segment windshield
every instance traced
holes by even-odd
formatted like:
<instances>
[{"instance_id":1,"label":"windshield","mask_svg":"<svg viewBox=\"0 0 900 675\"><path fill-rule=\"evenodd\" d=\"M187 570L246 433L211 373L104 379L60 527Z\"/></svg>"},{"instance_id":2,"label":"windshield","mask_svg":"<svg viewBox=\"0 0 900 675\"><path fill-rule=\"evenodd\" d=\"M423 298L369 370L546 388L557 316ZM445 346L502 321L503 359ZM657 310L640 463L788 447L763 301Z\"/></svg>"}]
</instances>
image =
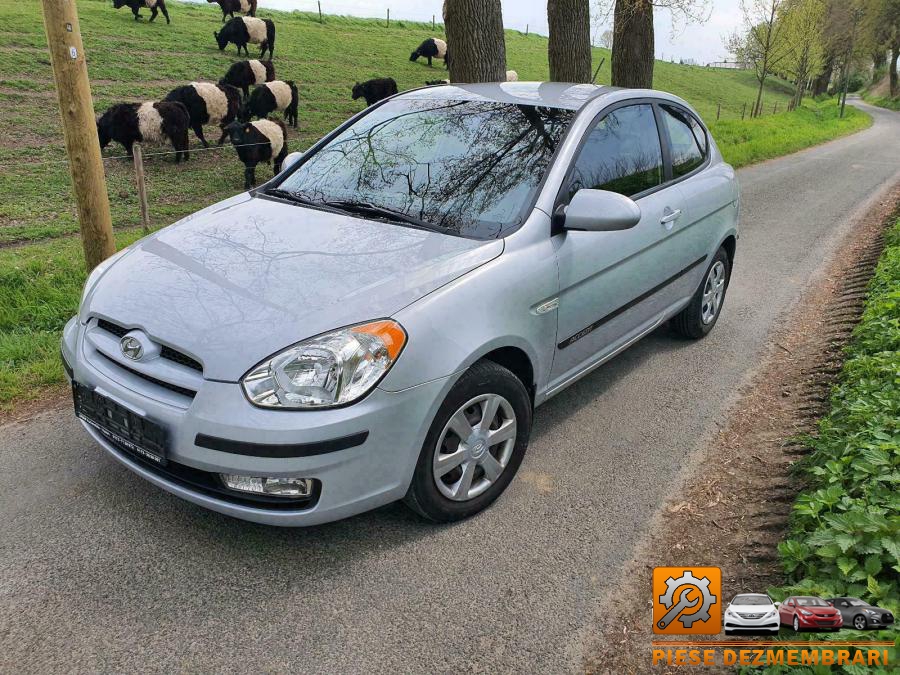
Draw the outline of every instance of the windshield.
<instances>
[{"instance_id":1,"label":"windshield","mask_svg":"<svg viewBox=\"0 0 900 675\"><path fill-rule=\"evenodd\" d=\"M497 238L523 221L564 131L574 116L574 111L488 101L432 100L395 100L378 107L339 134L300 165L277 188L312 202L360 212L359 205L367 207L366 216L389 218L386 209L404 217L397 220L416 223L444 232L480 239Z\"/></svg>"},{"instance_id":2,"label":"windshield","mask_svg":"<svg viewBox=\"0 0 900 675\"><path fill-rule=\"evenodd\" d=\"M870 606L869 603L862 601L858 599L848 599L850 606L859 607L865 607Z\"/></svg>"},{"instance_id":3,"label":"windshield","mask_svg":"<svg viewBox=\"0 0 900 675\"><path fill-rule=\"evenodd\" d=\"M797 597L796 600L796 604L799 606L827 607L829 607L828 603L818 598L804 597Z\"/></svg>"},{"instance_id":4,"label":"windshield","mask_svg":"<svg viewBox=\"0 0 900 675\"><path fill-rule=\"evenodd\" d=\"M751 605L755 606L764 605L771 605L772 601L767 596L751 595L737 595L732 602L732 604L737 605Z\"/></svg>"}]
</instances>

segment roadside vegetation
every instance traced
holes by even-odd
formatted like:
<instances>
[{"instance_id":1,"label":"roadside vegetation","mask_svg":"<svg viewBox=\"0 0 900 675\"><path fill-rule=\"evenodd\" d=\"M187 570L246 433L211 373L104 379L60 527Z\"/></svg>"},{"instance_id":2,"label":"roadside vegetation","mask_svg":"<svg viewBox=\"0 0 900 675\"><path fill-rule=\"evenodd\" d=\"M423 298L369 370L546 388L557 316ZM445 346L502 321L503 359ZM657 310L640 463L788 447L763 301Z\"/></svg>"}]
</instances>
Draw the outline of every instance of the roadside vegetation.
<instances>
[{"instance_id":1,"label":"roadside vegetation","mask_svg":"<svg viewBox=\"0 0 900 675\"><path fill-rule=\"evenodd\" d=\"M808 488L797 497L790 535L778 548L791 585L770 591L775 599L797 594L857 597L900 614L900 374L900 219L887 234L887 244L871 284L861 323L856 327L838 383L832 394L830 412L820 421L817 434L805 440L813 452L797 469ZM836 635L789 634L789 639L830 640L892 640L896 646L890 653L891 672L895 672L900 643L896 630L861 632L846 628ZM844 668L843 673L876 672L880 670ZM766 672L782 673L790 670L773 668Z\"/></svg>"},{"instance_id":2,"label":"roadside vegetation","mask_svg":"<svg viewBox=\"0 0 900 675\"><path fill-rule=\"evenodd\" d=\"M0 111L6 124L0 151L0 410L9 409L14 402L41 396L47 385L64 381L57 354L58 337L65 320L76 311L84 274L79 243L73 237L78 228L39 3L0 3L0 18L9 37L0 66ZM389 29L382 20L326 16L321 24L317 13L261 11L261 16L275 18L278 34L274 61L278 78L296 80L301 94L299 131L290 131L289 148L301 150L364 106L350 98L353 83L374 77L393 76L402 91L448 75L442 67L409 62L409 53L427 36L444 34L442 25L392 20ZM80 17L97 113L116 102L161 98L174 87L195 80L216 81L237 58L233 46L220 53L211 35L222 23L218 5L168 2L173 24L135 22L127 9L116 10L105 0L79 0ZM791 152L860 129L870 122L868 116L851 109L843 120L837 119L835 102L807 100L800 110L785 112L796 90L788 82L769 76L762 96L762 118L748 119L759 87L753 72L656 62L653 86L683 96L709 122L727 160L738 166ZM155 229L242 190L243 168L231 147L194 151L189 162L176 166L169 155L153 155L168 148L145 148L151 223ZM121 246L135 239L140 219L132 166L115 143L103 152L113 219ZM548 78L547 38L506 30L507 66L517 71L521 80L543 80ZM610 52L596 47L592 52L592 70L600 66L597 82L610 83ZM259 179L269 177L266 167L259 168Z\"/></svg>"},{"instance_id":3,"label":"roadside vegetation","mask_svg":"<svg viewBox=\"0 0 900 675\"><path fill-rule=\"evenodd\" d=\"M896 111L900 111L900 97L876 96L868 94L864 94L862 97L865 101L873 105Z\"/></svg>"}]
</instances>

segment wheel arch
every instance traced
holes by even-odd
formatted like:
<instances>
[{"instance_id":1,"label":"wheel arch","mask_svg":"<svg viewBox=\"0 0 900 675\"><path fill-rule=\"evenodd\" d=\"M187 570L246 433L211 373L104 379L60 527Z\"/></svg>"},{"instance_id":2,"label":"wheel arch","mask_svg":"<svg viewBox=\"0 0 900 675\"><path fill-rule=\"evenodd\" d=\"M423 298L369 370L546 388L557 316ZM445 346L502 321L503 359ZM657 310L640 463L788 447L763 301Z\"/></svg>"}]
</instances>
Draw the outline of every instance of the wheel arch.
<instances>
[{"instance_id":1,"label":"wheel arch","mask_svg":"<svg viewBox=\"0 0 900 675\"><path fill-rule=\"evenodd\" d=\"M478 360L489 360L508 369L524 384L530 395L533 405L536 387L534 367L531 359L526 351L517 346L504 346L492 350L481 356Z\"/></svg>"}]
</instances>

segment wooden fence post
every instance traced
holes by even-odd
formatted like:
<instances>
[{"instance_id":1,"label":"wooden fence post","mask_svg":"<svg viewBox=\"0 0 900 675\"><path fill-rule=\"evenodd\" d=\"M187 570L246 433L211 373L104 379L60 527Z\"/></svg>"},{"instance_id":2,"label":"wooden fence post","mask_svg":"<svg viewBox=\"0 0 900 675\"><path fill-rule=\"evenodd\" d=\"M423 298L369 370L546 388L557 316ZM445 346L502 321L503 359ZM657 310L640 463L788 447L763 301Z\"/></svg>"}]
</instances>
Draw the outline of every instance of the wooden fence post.
<instances>
[{"instance_id":1,"label":"wooden fence post","mask_svg":"<svg viewBox=\"0 0 900 675\"><path fill-rule=\"evenodd\" d=\"M526 24L526 29L525 34L526 38L529 34L529 24Z\"/></svg>"},{"instance_id":2,"label":"wooden fence post","mask_svg":"<svg viewBox=\"0 0 900 675\"><path fill-rule=\"evenodd\" d=\"M320 23L323 23L323 17L321 4L321 0L319 0L318 3L318 8Z\"/></svg>"},{"instance_id":3,"label":"wooden fence post","mask_svg":"<svg viewBox=\"0 0 900 675\"><path fill-rule=\"evenodd\" d=\"M721 110L721 102L719 102L717 106L717 114L716 118L717 122L720 118Z\"/></svg>"},{"instance_id":4,"label":"wooden fence post","mask_svg":"<svg viewBox=\"0 0 900 675\"><path fill-rule=\"evenodd\" d=\"M387 24L386 24L389 29L390 25L390 8L388 8L387 11Z\"/></svg>"},{"instance_id":5,"label":"wooden fence post","mask_svg":"<svg viewBox=\"0 0 900 675\"><path fill-rule=\"evenodd\" d=\"M742 108L742 111L741 120L744 121L745 117L747 105L745 101Z\"/></svg>"},{"instance_id":6,"label":"wooden fence post","mask_svg":"<svg viewBox=\"0 0 900 675\"><path fill-rule=\"evenodd\" d=\"M142 227L145 234L150 234L149 211L147 197L141 143L136 143L133 147L133 155L135 174L135 179L139 200Z\"/></svg>"},{"instance_id":7,"label":"wooden fence post","mask_svg":"<svg viewBox=\"0 0 900 675\"><path fill-rule=\"evenodd\" d=\"M80 231L86 264L88 271L117 251L113 234L109 202L83 45L75 1L43 0L42 6L45 29L56 87L69 168L77 204Z\"/></svg>"},{"instance_id":8,"label":"wooden fence post","mask_svg":"<svg viewBox=\"0 0 900 675\"><path fill-rule=\"evenodd\" d=\"M777 102L774 105L773 110L773 114L776 114L777 112L778 105Z\"/></svg>"},{"instance_id":9,"label":"wooden fence post","mask_svg":"<svg viewBox=\"0 0 900 675\"><path fill-rule=\"evenodd\" d=\"M436 28L435 15L433 15L432 20L432 26L433 32Z\"/></svg>"}]
</instances>

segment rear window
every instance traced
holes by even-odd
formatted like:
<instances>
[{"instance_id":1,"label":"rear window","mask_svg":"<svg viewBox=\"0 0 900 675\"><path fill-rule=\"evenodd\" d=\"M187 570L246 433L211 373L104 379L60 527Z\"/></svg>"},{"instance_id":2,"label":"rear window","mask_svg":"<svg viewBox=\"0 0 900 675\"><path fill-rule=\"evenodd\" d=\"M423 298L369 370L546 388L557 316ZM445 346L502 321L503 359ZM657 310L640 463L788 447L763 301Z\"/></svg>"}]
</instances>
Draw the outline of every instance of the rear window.
<instances>
[{"instance_id":1,"label":"rear window","mask_svg":"<svg viewBox=\"0 0 900 675\"><path fill-rule=\"evenodd\" d=\"M689 113L678 107L667 105L661 105L662 116L670 138L673 177L677 178L689 174L704 163L707 153L707 141L705 132L697 120Z\"/></svg>"}]
</instances>

